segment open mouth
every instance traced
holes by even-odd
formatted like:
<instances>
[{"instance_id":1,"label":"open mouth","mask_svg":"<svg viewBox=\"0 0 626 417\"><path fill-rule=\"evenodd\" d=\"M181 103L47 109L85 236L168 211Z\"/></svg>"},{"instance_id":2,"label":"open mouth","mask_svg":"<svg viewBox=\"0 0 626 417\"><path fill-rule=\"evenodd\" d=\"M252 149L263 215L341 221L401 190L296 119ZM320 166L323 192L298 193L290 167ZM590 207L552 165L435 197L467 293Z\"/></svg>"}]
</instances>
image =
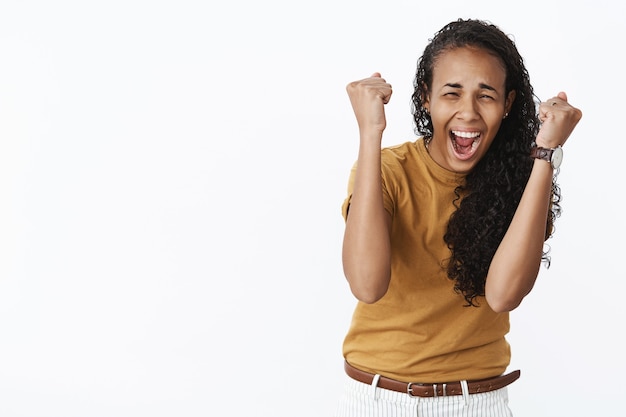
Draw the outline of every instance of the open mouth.
<instances>
[{"instance_id":1,"label":"open mouth","mask_svg":"<svg viewBox=\"0 0 626 417\"><path fill-rule=\"evenodd\" d=\"M480 132L475 131L471 132L465 131L451 131L450 136L452 144L454 151L458 158L463 160L468 159L474 154L480 142L481 136Z\"/></svg>"}]
</instances>

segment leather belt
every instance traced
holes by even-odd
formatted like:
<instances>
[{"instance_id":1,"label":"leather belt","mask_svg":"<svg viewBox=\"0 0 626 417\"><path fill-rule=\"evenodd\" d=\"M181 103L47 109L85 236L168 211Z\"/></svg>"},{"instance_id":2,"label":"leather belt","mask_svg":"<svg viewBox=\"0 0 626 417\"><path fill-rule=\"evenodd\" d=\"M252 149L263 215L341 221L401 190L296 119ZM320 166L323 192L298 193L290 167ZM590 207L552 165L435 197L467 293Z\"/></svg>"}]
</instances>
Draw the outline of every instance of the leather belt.
<instances>
[{"instance_id":1,"label":"leather belt","mask_svg":"<svg viewBox=\"0 0 626 417\"><path fill-rule=\"evenodd\" d=\"M408 383L380 376L377 385L378 387L399 392L406 393L411 396L426 397L448 396L455 395L462 395L462 385L460 381L428 384L412 382ZM519 369L508 374L500 376L479 380L467 381L468 389L470 394L482 393L500 389L510 384L519 378L521 373ZM365 372L353 367L346 361L344 367L348 376L360 382L372 385L375 375Z\"/></svg>"}]
</instances>

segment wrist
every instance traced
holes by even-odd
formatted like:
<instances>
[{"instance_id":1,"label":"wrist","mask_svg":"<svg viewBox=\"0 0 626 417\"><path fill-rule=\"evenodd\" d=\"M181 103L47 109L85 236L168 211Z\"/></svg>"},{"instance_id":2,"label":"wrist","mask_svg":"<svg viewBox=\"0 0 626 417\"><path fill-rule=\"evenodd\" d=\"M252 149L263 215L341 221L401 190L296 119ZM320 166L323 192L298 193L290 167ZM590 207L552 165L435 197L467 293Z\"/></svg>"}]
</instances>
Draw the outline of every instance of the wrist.
<instances>
[{"instance_id":1,"label":"wrist","mask_svg":"<svg viewBox=\"0 0 626 417\"><path fill-rule=\"evenodd\" d=\"M383 132L382 131L372 130L361 130L359 136L361 143L368 143L366 144L376 143L380 144L382 141Z\"/></svg>"},{"instance_id":2,"label":"wrist","mask_svg":"<svg viewBox=\"0 0 626 417\"><path fill-rule=\"evenodd\" d=\"M563 157L563 151L560 145L554 148L550 148L544 147L534 144L535 145L531 148L530 155L533 158L541 160L548 162L551 166L553 170L557 170L557 173L560 167Z\"/></svg>"}]
</instances>

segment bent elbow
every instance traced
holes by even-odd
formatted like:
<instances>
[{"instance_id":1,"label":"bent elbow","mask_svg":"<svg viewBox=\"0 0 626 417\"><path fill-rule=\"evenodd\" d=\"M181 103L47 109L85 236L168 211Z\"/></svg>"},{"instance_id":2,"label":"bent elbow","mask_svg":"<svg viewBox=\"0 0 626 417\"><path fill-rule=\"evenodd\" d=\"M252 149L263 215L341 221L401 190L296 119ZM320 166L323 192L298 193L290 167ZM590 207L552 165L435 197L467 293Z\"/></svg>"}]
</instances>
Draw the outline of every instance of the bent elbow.
<instances>
[{"instance_id":1,"label":"bent elbow","mask_svg":"<svg viewBox=\"0 0 626 417\"><path fill-rule=\"evenodd\" d=\"M367 304L372 304L380 300L387 292L390 279L390 273L375 277L361 277L361 279L354 279L347 276L351 292L358 300Z\"/></svg>"},{"instance_id":2,"label":"bent elbow","mask_svg":"<svg viewBox=\"0 0 626 417\"><path fill-rule=\"evenodd\" d=\"M380 300L386 293L386 290L384 291L379 290L375 291L369 290L371 291L358 290L351 288L352 294L360 301L367 304L373 304Z\"/></svg>"},{"instance_id":3,"label":"bent elbow","mask_svg":"<svg viewBox=\"0 0 626 417\"><path fill-rule=\"evenodd\" d=\"M509 293L497 294L492 291L491 292L487 291L485 295L485 298L489 306L494 312L499 313L503 313L512 311L518 307L521 303L524 298L529 292L519 293Z\"/></svg>"},{"instance_id":4,"label":"bent elbow","mask_svg":"<svg viewBox=\"0 0 626 417\"><path fill-rule=\"evenodd\" d=\"M512 311L516 308L521 304L522 299L505 299L501 298L491 299L490 297L486 297L487 302L489 306L494 312L499 313L503 313Z\"/></svg>"},{"instance_id":5,"label":"bent elbow","mask_svg":"<svg viewBox=\"0 0 626 417\"><path fill-rule=\"evenodd\" d=\"M485 298L490 308L497 313L503 313L512 311L518 307L526 296L530 293L534 285L536 275L520 275L515 277L507 276L506 279L495 280L488 277L485 287Z\"/></svg>"}]
</instances>

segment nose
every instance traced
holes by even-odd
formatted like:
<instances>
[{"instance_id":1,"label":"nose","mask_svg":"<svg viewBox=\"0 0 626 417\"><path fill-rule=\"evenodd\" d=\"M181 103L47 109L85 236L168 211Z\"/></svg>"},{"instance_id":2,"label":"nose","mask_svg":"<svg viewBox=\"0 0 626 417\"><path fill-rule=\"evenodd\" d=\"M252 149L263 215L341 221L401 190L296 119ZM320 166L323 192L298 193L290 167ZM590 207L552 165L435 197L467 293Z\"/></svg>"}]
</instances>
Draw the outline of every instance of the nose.
<instances>
[{"instance_id":1,"label":"nose","mask_svg":"<svg viewBox=\"0 0 626 417\"><path fill-rule=\"evenodd\" d=\"M471 95L466 95L459 101L459 105L457 113L457 117L463 120L471 120L475 119L479 117L477 108L478 108L475 98L470 96Z\"/></svg>"}]
</instances>

